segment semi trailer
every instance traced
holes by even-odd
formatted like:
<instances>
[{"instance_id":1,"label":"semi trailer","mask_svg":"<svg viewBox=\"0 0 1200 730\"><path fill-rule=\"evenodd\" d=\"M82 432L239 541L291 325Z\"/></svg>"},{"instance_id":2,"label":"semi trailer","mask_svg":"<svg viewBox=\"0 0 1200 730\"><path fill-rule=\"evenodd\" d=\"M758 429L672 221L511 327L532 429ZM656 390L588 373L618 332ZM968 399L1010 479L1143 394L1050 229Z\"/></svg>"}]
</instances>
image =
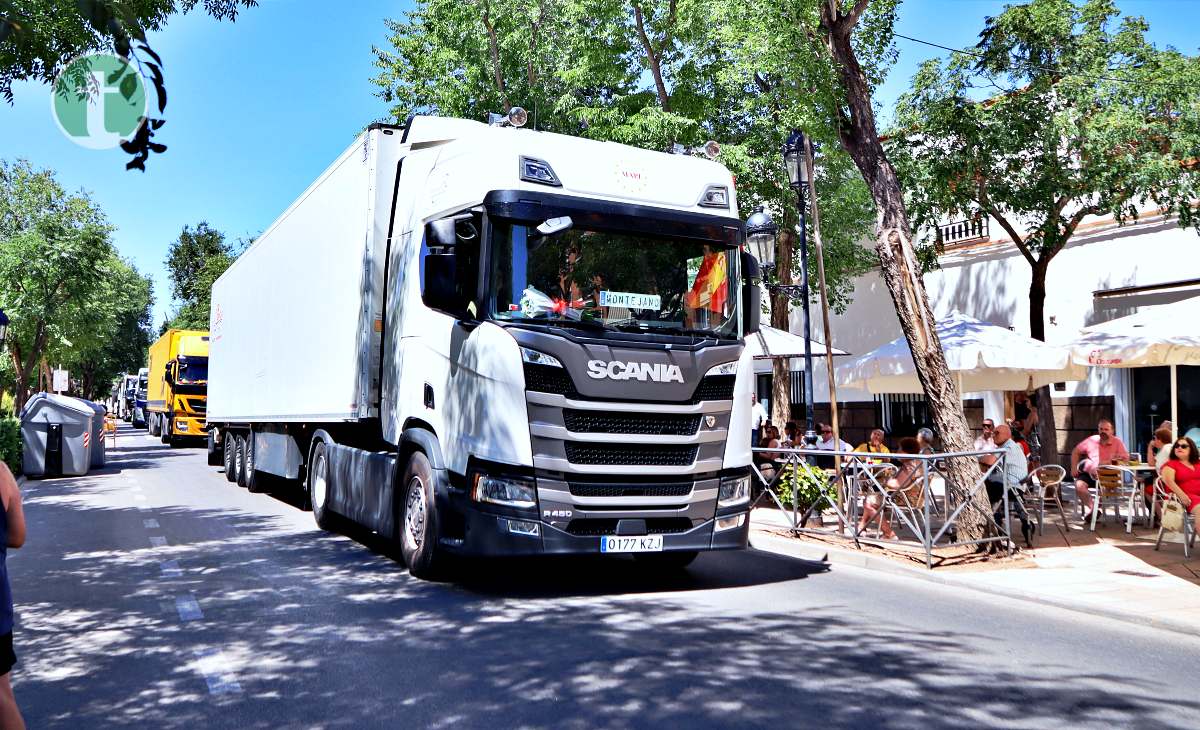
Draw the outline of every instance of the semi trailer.
<instances>
[{"instance_id":1,"label":"semi trailer","mask_svg":"<svg viewBox=\"0 0 1200 730\"><path fill-rule=\"evenodd\" d=\"M132 421L135 404L138 381L138 374L128 373L122 376L118 386L118 393L116 401L117 416L126 421Z\"/></svg>"},{"instance_id":2,"label":"semi trailer","mask_svg":"<svg viewBox=\"0 0 1200 730\"><path fill-rule=\"evenodd\" d=\"M205 421L208 375L209 335L208 331L194 330L168 329L149 349L147 412L147 427L150 435L161 437L162 442L175 446L185 439L203 437L205 433Z\"/></svg>"},{"instance_id":3,"label":"semi trailer","mask_svg":"<svg viewBox=\"0 0 1200 730\"><path fill-rule=\"evenodd\" d=\"M413 576L430 576L446 553L480 556L622 552L665 566L685 566L701 551L743 548L747 545L753 367L741 338L759 327L758 263L745 253L732 176L721 164L697 156L668 154L520 128L515 114L497 124L418 115L403 126L372 125L213 283L208 417L209 461L244 488L295 488L321 528L346 518L395 541Z\"/></svg>"}]
</instances>

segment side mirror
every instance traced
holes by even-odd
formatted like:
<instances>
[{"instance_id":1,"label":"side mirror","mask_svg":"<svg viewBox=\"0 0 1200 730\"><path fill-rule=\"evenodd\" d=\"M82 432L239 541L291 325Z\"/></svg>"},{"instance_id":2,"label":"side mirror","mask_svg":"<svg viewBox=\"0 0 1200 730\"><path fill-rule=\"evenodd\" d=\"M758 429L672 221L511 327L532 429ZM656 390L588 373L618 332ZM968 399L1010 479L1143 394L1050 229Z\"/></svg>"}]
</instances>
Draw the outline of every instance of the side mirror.
<instances>
[{"instance_id":1,"label":"side mirror","mask_svg":"<svg viewBox=\"0 0 1200 730\"><path fill-rule=\"evenodd\" d=\"M758 332L761 324L761 274L758 260L748 252L742 250L741 259L743 276L742 295L742 312L743 336L747 336Z\"/></svg>"},{"instance_id":2,"label":"side mirror","mask_svg":"<svg viewBox=\"0 0 1200 730\"><path fill-rule=\"evenodd\" d=\"M167 363L164 367L164 377L165 381L169 384L174 384L174 379L172 371L172 363Z\"/></svg>"},{"instance_id":3,"label":"side mirror","mask_svg":"<svg viewBox=\"0 0 1200 730\"><path fill-rule=\"evenodd\" d=\"M433 309L461 318L468 316L466 308L469 302L460 293L457 281L456 255L452 253L428 254L424 260L424 270L422 286L422 298L425 305Z\"/></svg>"}]
</instances>

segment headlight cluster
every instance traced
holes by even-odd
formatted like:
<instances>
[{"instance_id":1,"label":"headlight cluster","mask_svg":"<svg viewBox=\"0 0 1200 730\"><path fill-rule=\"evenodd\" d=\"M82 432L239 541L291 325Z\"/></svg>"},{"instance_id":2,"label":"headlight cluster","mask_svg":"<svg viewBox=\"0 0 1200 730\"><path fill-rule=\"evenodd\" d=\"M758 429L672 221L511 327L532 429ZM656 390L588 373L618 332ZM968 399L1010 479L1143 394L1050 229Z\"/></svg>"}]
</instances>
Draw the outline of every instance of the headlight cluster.
<instances>
[{"instance_id":1,"label":"headlight cluster","mask_svg":"<svg viewBox=\"0 0 1200 730\"><path fill-rule=\"evenodd\" d=\"M748 503L750 499L750 475L741 476L722 479L720 483L718 498L718 507L730 507Z\"/></svg>"},{"instance_id":2,"label":"headlight cluster","mask_svg":"<svg viewBox=\"0 0 1200 730\"><path fill-rule=\"evenodd\" d=\"M482 474L476 474L472 491L472 497L475 501L492 503L516 508L531 509L536 507L536 489L532 480L495 477Z\"/></svg>"}]
</instances>

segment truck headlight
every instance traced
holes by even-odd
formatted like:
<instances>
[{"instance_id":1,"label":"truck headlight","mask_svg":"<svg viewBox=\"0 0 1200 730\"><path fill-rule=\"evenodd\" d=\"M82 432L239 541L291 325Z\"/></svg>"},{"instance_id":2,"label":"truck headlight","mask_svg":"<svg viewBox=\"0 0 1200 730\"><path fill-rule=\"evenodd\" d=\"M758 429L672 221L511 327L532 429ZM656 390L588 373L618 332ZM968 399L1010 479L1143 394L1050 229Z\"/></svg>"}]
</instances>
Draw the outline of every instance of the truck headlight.
<instances>
[{"instance_id":1,"label":"truck headlight","mask_svg":"<svg viewBox=\"0 0 1200 730\"><path fill-rule=\"evenodd\" d=\"M188 431L188 425L187 421L180 419L176 419L176 429L180 431Z\"/></svg>"},{"instance_id":2,"label":"truck headlight","mask_svg":"<svg viewBox=\"0 0 1200 730\"><path fill-rule=\"evenodd\" d=\"M476 474L471 496L475 501L492 503L522 509L531 509L536 507L536 489L532 480L496 477L480 474Z\"/></svg>"},{"instance_id":3,"label":"truck headlight","mask_svg":"<svg viewBox=\"0 0 1200 730\"><path fill-rule=\"evenodd\" d=\"M737 361L732 361L710 368L706 373L704 377L720 375L736 375L739 362Z\"/></svg>"},{"instance_id":4,"label":"truck headlight","mask_svg":"<svg viewBox=\"0 0 1200 730\"><path fill-rule=\"evenodd\" d=\"M750 475L721 479L719 490L718 501L718 507L730 507L750 502Z\"/></svg>"}]
</instances>

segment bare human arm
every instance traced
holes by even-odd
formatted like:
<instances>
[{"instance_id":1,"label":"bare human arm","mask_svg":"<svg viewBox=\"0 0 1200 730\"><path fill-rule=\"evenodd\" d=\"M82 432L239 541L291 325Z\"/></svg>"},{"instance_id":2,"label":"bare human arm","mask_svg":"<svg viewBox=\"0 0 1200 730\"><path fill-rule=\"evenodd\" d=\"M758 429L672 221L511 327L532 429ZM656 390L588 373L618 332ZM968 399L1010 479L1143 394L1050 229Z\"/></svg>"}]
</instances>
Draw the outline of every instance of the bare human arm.
<instances>
[{"instance_id":1,"label":"bare human arm","mask_svg":"<svg viewBox=\"0 0 1200 730\"><path fill-rule=\"evenodd\" d=\"M26 527L20 491L15 479L6 464L0 461L0 499L2 499L6 514L8 537L7 546L13 548L19 548L24 545L26 534Z\"/></svg>"},{"instance_id":2,"label":"bare human arm","mask_svg":"<svg viewBox=\"0 0 1200 730\"><path fill-rule=\"evenodd\" d=\"M1078 476L1079 472L1078 467L1080 459L1080 449L1083 444L1079 444L1071 451L1071 463L1070 476Z\"/></svg>"},{"instance_id":3,"label":"bare human arm","mask_svg":"<svg viewBox=\"0 0 1200 730\"><path fill-rule=\"evenodd\" d=\"M1190 498L1176 483L1175 478L1175 470L1170 467L1164 467L1161 473L1162 478L1167 487L1182 504L1190 510L1192 506L1192 502Z\"/></svg>"}]
</instances>

